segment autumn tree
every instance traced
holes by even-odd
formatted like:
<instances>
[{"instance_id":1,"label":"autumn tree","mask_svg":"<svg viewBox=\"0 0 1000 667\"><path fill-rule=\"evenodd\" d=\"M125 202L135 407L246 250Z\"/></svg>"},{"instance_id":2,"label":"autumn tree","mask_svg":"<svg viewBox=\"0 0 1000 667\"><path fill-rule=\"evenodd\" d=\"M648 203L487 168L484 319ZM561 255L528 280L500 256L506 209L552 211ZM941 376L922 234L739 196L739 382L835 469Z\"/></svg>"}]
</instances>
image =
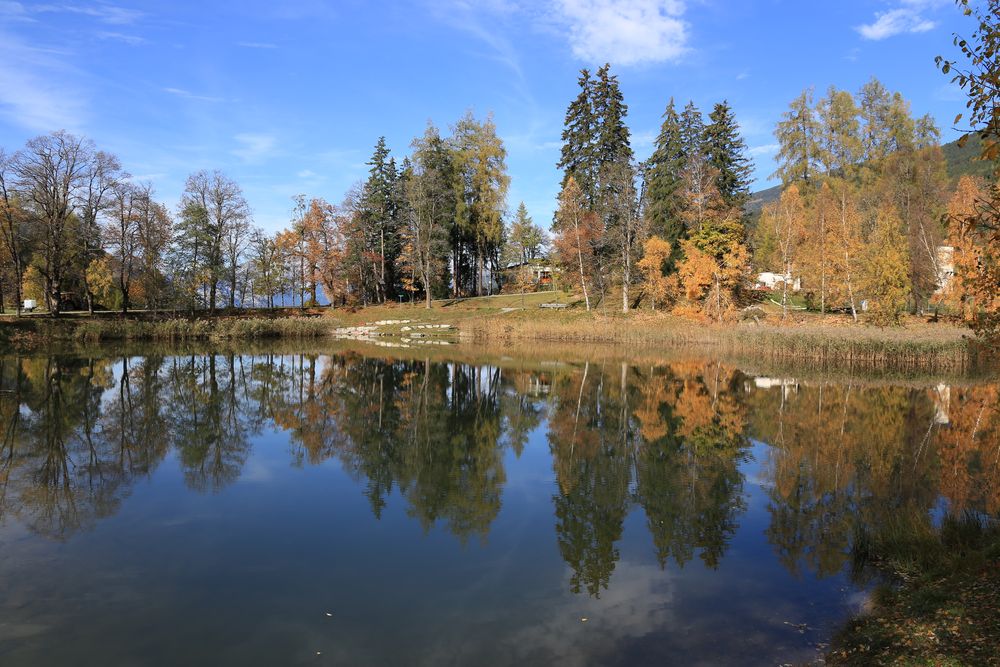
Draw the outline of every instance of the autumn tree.
<instances>
[{"instance_id":1,"label":"autumn tree","mask_svg":"<svg viewBox=\"0 0 1000 667\"><path fill-rule=\"evenodd\" d=\"M20 316L23 300L21 285L26 265L27 232L26 227L26 213L21 206L15 186L16 175L13 170L13 158L0 148L0 256L10 268L10 273L2 278L11 282L13 293L15 314Z\"/></svg>"},{"instance_id":2,"label":"autumn tree","mask_svg":"<svg viewBox=\"0 0 1000 667\"><path fill-rule=\"evenodd\" d=\"M191 174L187 179L181 203L181 210L197 211L204 216L204 227L199 233L204 244L199 258L207 280L208 292L206 300L210 310L214 312L218 304L217 293L221 282L228 274L230 293L230 306L234 305L240 257L249 231L250 209L238 184L218 170L210 172L203 170Z\"/></svg>"},{"instance_id":3,"label":"autumn tree","mask_svg":"<svg viewBox=\"0 0 1000 667\"><path fill-rule=\"evenodd\" d=\"M603 193L604 198L602 209L606 216L606 240L610 248L622 290L622 312L628 312L630 305L630 288L635 277L635 264L639 257L645 237L644 217L642 213L644 194L644 188L641 175L633 165L624 161L606 164L602 171L602 182L605 186Z\"/></svg>"},{"instance_id":4,"label":"autumn tree","mask_svg":"<svg viewBox=\"0 0 1000 667\"><path fill-rule=\"evenodd\" d=\"M849 306L854 321L858 320L858 306L857 295L863 246L861 224L861 215L858 209L855 191L849 183L841 181L833 186L827 183L820 194L833 216L834 238L834 265L837 277L836 281Z\"/></svg>"},{"instance_id":5,"label":"autumn tree","mask_svg":"<svg viewBox=\"0 0 1000 667\"><path fill-rule=\"evenodd\" d=\"M720 322L737 306L747 273L749 254L743 242L743 229L736 214L732 212L726 217L717 217L708 221L688 239L682 241L684 259L679 266L678 273L686 303L680 312L689 312L690 308L707 318Z\"/></svg>"},{"instance_id":6,"label":"autumn tree","mask_svg":"<svg viewBox=\"0 0 1000 667\"><path fill-rule=\"evenodd\" d=\"M13 165L18 190L38 229L38 242L42 260L38 268L46 283L45 298L50 313L56 317L60 312L66 286L71 278L69 274L78 247L79 227L74 208L87 183L96 150L92 142L63 131L30 139L24 149L15 155Z\"/></svg>"},{"instance_id":7,"label":"autumn tree","mask_svg":"<svg viewBox=\"0 0 1000 667\"><path fill-rule=\"evenodd\" d=\"M820 129L812 104L812 90L806 90L791 103L789 110L784 113L775 130L775 136L779 143L779 151L776 157L778 168L772 176L777 177L786 185L799 181L809 184L816 175L817 164L820 157L819 137Z\"/></svg>"},{"instance_id":8,"label":"autumn tree","mask_svg":"<svg viewBox=\"0 0 1000 667\"><path fill-rule=\"evenodd\" d=\"M123 172L117 157L102 151L96 151L92 155L86 168L75 204L77 215L79 221L77 249L77 263L82 266L87 266L103 252L101 233L102 229L102 217L106 210L116 208L113 201L114 193L118 186L129 179L129 175ZM93 311L92 291L87 280L87 272L83 272L83 290L88 310L92 315Z\"/></svg>"},{"instance_id":9,"label":"autumn tree","mask_svg":"<svg viewBox=\"0 0 1000 667\"><path fill-rule=\"evenodd\" d=\"M961 279L968 293L975 301L976 315L973 325L980 337L995 348L1000 337L1000 272L1000 189L995 182L1000 173L1000 74L995 64L1000 42L1000 0L988 0L980 7L966 0L956 0L960 8L978 24L968 40L956 35L955 44L960 50L966 62L949 61L938 56L937 61L944 75L954 72L953 80L967 93L968 123L971 131L978 134L982 144L981 158L993 162L994 182L987 196L977 203L975 212L953 223L965 227L963 234L970 237L970 247L975 248L975 269L968 265ZM968 140L966 134L960 141Z\"/></svg>"},{"instance_id":10,"label":"autumn tree","mask_svg":"<svg viewBox=\"0 0 1000 667\"><path fill-rule=\"evenodd\" d=\"M862 155L859 112L854 99L850 92L837 89L831 85L826 96L816 105L820 123L817 139L819 161L827 175L843 178L852 178Z\"/></svg>"},{"instance_id":11,"label":"autumn tree","mask_svg":"<svg viewBox=\"0 0 1000 667\"><path fill-rule=\"evenodd\" d=\"M585 196L576 183L575 178L570 177L561 193L553 227L555 233L554 248L557 263L562 267L568 279L580 285L587 310L591 309L590 290L587 285L592 285L597 266L593 251L594 245L600 242L603 230L597 215L588 210Z\"/></svg>"},{"instance_id":12,"label":"autumn tree","mask_svg":"<svg viewBox=\"0 0 1000 667\"><path fill-rule=\"evenodd\" d=\"M783 191L777 203L765 207L760 224L768 227L773 231L781 263L782 281L782 318L787 317L787 301L789 282L794 281L793 272L805 230L805 208L797 185L793 183Z\"/></svg>"},{"instance_id":13,"label":"autumn tree","mask_svg":"<svg viewBox=\"0 0 1000 667\"><path fill-rule=\"evenodd\" d=\"M457 199L455 192L455 165L452 153L433 125L429 125L422 138L414 140L412 168L405 174L406 198L407 206L404 217L404 255L415 270L423 289L426 307L430 309L434 288L447 264L450 232L454 224Z\"/></svg>"},{"instance_id":14,"label":"autumn tree","mask_svg":"<svg viewBox=\"0 0 1000 667\"><path fill-rule=\"evenodd\" d=\"M166 280L164 267L166 260L168 247L173 234L171 217L166 207L162 204L153 200L153 191L151 186L141 185L143 195L139 201L137 228L138 245L141 257L140 262L139 281L147 308L156 308L161 306L168 287Z\"/></svg>"},{"instance_id":15,"label":"autumn tree","mask_svg":"<svg viewBox=\"0 0 1000 667\"><path fill-rule=\"evenodd\" d=\"M894 209L886 205L879 211L874 228L866 244L859 279L859 289L866 299L868 320L879 326L898 325L909 294L908 266L909 262L906 240L901 229L902 223Z\"/></svg>"},{"instance_id":16,"label":"autumn tree","mask_svg":"<svg viewBox=\"0 0 1000 667\"><path fill-rule=\"evenodd\" d=\"M213 241L208 212L198 201L192 199L184 203L180 209L174 236L169 253L168 261L171 283L180 301L193 311L200 300L201 305L208 305L207 285L213 276L210 254L210 248Z\"/></svg>"},{"instance_id":17,"label":"autumn tree","mask_svg":"<svg viewBox=\"0 0 1000 667\"><path fill-rule=\"evenodd\" d=\"M510 179L506 169L506 150L497 132L491 115L481 123L469 112L454 126L452 141L458 185L456 192L457 201L455 209L457 235L454 240L453 277L456 290L464 285L477 295L483 295L487 271L491 277L489 289L500 276L499 255L503 245L505 231L503 221Z\"/></svg>"},{"instance_id":18,"label":"autumn tree","mask_svg":"<svg viewBox=\"0 0 1000 667\"><path fill-rule=\"evenodd\" d=\"M263 297L265 307L271 308L275 307L274 295L282 291L282 281L281 250L273 237L260 228L255 228L250 233L248 254L251 270L251 303L255 303L255 296Z\"/></svg>"},{"instance_id":19,"label":"autumn tree","mask_svg":"<svg viewBox=\"0 0 1000 667\"><path fill-rule=\"evenodd\" d=\"M966 322L972 323L975 319L975 284L971 281L966 281L966 277L975 276L978 269L978 251L976 231L974 227L964 223L978 214L978 207L985 197L985 192L975 177L964 174L959 180L947 207L948 232L947 241L952 250L953 276L949 277L938 296L938 301L957 311Z\"/></svg>"},{"instance_id":20,"label":"autumn tree","mask_svg":"<svg viewBox=\"0 0 1000 667\"><path fill-rule=\"evenodd\" d=\"M643 289L650 299L652 310L656 309L657 304L664 305L668 304L674 295L676 290L674 282L665 272L665 268L672 257L672 248L669 242L657 236L650 236L645 242L642 259L638 262L637 267L643 278Z\"/></svg>"},{"instance_id":21,"label":"autumn tree","mask_svg":"<svg viewBox=\"0 0 1000 667\"><path fill-rule=\"evenodd\" d=\"M120 304L122 315L128 311L131 284L140 260L141 250L139 231L139 223L143 210L148 206L143 200L149 198L149 190L138 186L128 181L122 181L115 184L112 189L108 214L104 226L103 233L108 250L115 261L117 285L121 295Z\"/></svg>"}]
</instances>

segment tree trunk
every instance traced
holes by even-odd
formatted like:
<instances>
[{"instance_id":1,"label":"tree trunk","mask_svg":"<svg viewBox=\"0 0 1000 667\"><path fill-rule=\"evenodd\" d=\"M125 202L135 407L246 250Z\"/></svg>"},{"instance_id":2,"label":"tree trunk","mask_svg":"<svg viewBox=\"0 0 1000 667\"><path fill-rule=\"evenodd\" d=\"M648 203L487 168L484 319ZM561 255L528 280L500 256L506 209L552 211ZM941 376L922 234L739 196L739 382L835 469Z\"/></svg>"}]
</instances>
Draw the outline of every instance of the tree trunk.
<instances>
[{"instance_id":1,"label":"tree trunk","mask_svg":"<svg viewBox=\"0 0 1000 667\"><path fill-rule=\"evenodd\" d=\"M825 314L826 280L826 234L825 227L826 211L824 207L820 220L820 244L821 284L821 314Z\"/></svg>"},{"instance_id":2,"label":"tree trunk","mask_svg":"<svg viewBox=\"0 0 1000 667\"><path fill-rule=\"evenodd\" d=\"M591 307L585 279L584 266L582 258L582 250L580 242L578 221L574 220L574 226L576 235L579 267L582 288L584 296L587 311L590 311Z\"/></svg>"},{"instance_id":3,"label":"tree trunk","mask_svg":"<svg viewBox=\"0 0 1000 667\"><path fill-rule=\"evenodd\" d=\"M786 319L787 315L787 298L788 280L790 277L790 265L786 262L784 266L785 270L785 274L782 281L783 288L782 299L782 320Z\"/></svg>"}]
</instances>

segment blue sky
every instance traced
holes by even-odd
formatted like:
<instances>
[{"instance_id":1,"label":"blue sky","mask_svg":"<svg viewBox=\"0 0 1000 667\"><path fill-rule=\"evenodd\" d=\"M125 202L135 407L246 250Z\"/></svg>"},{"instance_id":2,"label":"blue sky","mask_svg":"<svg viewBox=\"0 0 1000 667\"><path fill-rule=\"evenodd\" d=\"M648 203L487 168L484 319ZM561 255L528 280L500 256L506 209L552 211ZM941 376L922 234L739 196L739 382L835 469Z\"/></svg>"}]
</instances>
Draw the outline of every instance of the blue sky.
<instances>
[{"instance_id":1,"label":"blue sky","mask_svg":"<svg viewBox=\"0 0 1000 667\"><path fill-rule=\"evenodd\" d=\"M365 162L381 134L399 159L430 120L445 128L470 108L479 116L492 112L508 151L511 211L523 199L538 223L548 226L557 193L559 138L566 105L577 94L577 70L610 61L622 84L637 156L648 156L666 101L692 99L705 111L724 97L733 106L756 164L757 189L767 186L773 167L773 126L792 98L811 85L820 95L831 84L854 91L873 75L910 100L915 114L931 113L943 128L945 141L955 137L949 126L964 99L934 67L934 55L955 56L951 33L970 33L973 26L949 0L443 0L397 2L325 1L187 0L106 3L93 0L35 3L0 0L0 146L15 151L28 137L62 128L92 137L100 147L118 154L132 175L154 182L160 198L174 208L188 172L218 167L241 183L259 224L272 231L286 224L293 195L301 193L339 203L348 187L365 176Z\"/></svg>"}]
</instances>

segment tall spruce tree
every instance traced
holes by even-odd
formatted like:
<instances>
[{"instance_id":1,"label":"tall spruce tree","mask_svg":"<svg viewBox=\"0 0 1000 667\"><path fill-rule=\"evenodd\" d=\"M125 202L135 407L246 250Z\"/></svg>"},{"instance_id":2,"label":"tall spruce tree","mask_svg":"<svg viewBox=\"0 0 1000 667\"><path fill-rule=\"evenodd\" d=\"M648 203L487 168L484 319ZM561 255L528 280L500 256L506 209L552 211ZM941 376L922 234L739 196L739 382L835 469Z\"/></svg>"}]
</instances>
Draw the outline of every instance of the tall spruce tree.
<instances>
[{"instance_id":1,"label":"tall spruce tree","mask_svg":"<svg viewBox=\"0 0 1000 667\"><path fill-rule=\"evenodd\" d=\"M670 242L674 254L679 248L677 242L683 234L684 224L678 214L680 207L680 198L679 193L683 185L683 171L685 163L685 154L680 117L676 111L674 99L671 98L662 117L663 121L656 139L653 153L647 162L646 180L647 213L649 221L649 230L652 235L658 236Z\"/></svg>"},{"instance_id":2,"label":"tall spruce tree","mask_svg":"<svg viewBox=\"0 0 1000 667\"><path fill-rule=\"evenodd\" d=\"M593 102L593 91L594 83L588 69L581 69L578 81L580 92L567 109L561 138L563 142L560 159L556 166L564 172L561 187L565 188L566 184L570 177L574 179L588 201L592 204L596 198L596 183L597 179L595 121Z\"/></svg>"},{"instance_id":3,"label":"tall spruce tree","mask_svg":"<svg viewBox=\"0 0 1000 667\"><path fill-rule=\"evenodd\" d=\"M623 99L617 76L610 73L610 64L606 64L597 71L597 79L593 86L592 107L597 126L596 139L596 156L599 166L629 162L634 157L630 145L630 132L625 123L628 108Z\"/></svg>"},{"instance_id":4,"label":"tall spruce tree","mask_svg":"<svg viewBox=\"0 0 1000 667\"><path fill-rule=\"evenodd\" d=\"M705 128L702 114L693 101L689 101L682 112L680 118L680 133L684 154L689 159L694 155L704 153L704 138Z\"/></svg>"},{"instance_id":5,"label":"tall spruce tree","mask_svg":"<svg viewBox=\"0 0 1000 667\"><path fill-rule=\"evenodd\" d=\"M746 144L741 134L732 109L727 102L716 103L709 117L711 122L706 126L704 134L704 145L710 166L718 172L715 181L719 193L726 205L742 211L749 199L752 165L750 160L746 155Z\"/></svg>"},{"instance_id":6,"label":"tall spruce tree","mask_svg":"<svg viewBox=\"0 0 1000 667\"><path fill-rule=\"evenodd\" d=\"M396 294L395 265L401 249L400 235L398 174L394 158L391 157L384 137L380 136L371 159L366 163L370 166L369 176L364 186L362 206L362 215L368 251L379 257L377 271L377 299L383 302Z\"/></svg>"}]
</instances>

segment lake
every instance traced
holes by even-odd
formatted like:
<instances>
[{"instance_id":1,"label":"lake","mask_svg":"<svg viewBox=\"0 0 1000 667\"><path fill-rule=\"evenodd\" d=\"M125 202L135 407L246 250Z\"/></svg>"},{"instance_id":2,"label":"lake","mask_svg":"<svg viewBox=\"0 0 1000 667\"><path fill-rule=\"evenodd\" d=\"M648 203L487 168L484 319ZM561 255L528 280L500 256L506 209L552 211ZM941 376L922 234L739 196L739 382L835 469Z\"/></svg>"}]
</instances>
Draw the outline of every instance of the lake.
<instances>
[{"instance_id":1,"label":"lake","mask_svg":"<svg viewBox=\"0 0 1000 667\"><path fill-rule=\"evenodd\" d=\"M902 514L933 523L949 512L1000 512L1000 413L996 382L961 378L869 378L804 369L778 372L683 355L672 358L570 347L485 350L464 346L407 349L355 344L288 343L211 352L206 348L103 348L93 352L0 357L0 665L363 665L486 665L777 664L821 658L834 632L864 606L872 575L851 556L854 536Z\"/></svg>"}]
</instances>

